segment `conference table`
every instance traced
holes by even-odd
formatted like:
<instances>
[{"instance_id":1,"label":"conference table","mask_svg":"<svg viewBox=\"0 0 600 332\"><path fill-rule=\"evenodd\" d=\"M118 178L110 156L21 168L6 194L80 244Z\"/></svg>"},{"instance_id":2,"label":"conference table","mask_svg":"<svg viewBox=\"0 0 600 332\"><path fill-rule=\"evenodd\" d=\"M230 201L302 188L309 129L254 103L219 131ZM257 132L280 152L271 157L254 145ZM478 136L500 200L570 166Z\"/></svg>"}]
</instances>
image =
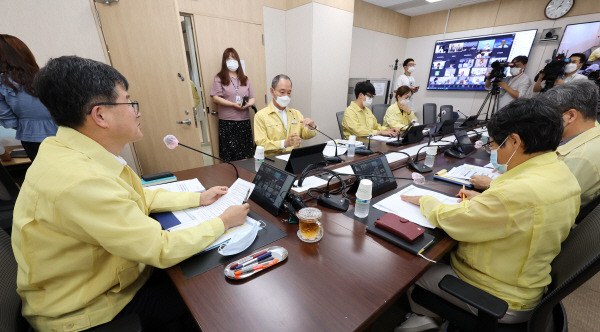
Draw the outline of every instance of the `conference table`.
<instances>
[{"instance_id":1,"label":"conference table","mask_svg":"<svg viewBox=\"0 0 600 332\"><path fill-rule=\"evenodd\" d=\"M167 270L169 274L200 328L204 331L345 331L364 330L404 294L411 285L433 264L367 232L364 224L337 211L318 206L323 213L324 236L318 243L304 243L297 238L298 224L283 222L284 215L274 216L250 200L250 209L288 234L269 245L287 248L289 255L285 261L243 280L232 280L225 277L222 265L187 280L178 265ZM434 171L426 176L426 187L452 195L456 194L461 187L433 179L433 173L442 168L450 169L454 165L466 163L481 165L489 163L489 156L482 148L462 160L447 157L440 153L436 156ZM218 164L174 173L179 180L197 178L207 188L217 185L230 185L236 180L232 165ZM455 246L455 240L445 236L422 254L431 260L439 260ZM411 178L411 172L404 165L406 161L391 164L394 176ZM391 147L376 141L371 144L372 151L391 152L404 148ZM344 163L330 166L335 168L368 158L373 158L376 154L369 156L343 157ZM240 178L252 182L255 173L243 167L238 167ZM411 180L396 180L399 188L408 184ZM308 200L306 205L317 206L315 200Z\"/></svg>"}]
</instances>

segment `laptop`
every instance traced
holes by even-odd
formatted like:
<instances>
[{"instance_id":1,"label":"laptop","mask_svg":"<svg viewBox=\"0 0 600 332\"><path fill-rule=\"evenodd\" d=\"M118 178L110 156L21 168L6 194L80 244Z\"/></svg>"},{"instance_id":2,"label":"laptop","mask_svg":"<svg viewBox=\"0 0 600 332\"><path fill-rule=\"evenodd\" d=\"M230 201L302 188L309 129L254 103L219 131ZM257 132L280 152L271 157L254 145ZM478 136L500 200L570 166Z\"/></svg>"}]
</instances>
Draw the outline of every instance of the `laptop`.
<instances>
[{"instance_id":1,"label":"laptop","mask_svg":"<svg viewBox=\"0 0 600 332\"><path fill-rule=\"evenodd\" d=\"M421 141L424 137L423 132L425 125L421 125L417 126L413 126L406 130L403 135L398 137L398 140L385 143L388 145L395 146L399 146L416 143Z\"/></svg>"},{"instance_id":2,"label":"laptop","mask_svg":"<svg viewBox=\"0 0 600 332\"><path fill-rule=\"evenodd\" d=\"M302 147L296 148L292 150L289 158L285 168L285 171L295 174L301 174L306 167L311 164L322 164L324 167L326 163L324 157L323 152L327 143L320 143L322 144L311 145L313 146Z\"/></svg>"}]
</instances>

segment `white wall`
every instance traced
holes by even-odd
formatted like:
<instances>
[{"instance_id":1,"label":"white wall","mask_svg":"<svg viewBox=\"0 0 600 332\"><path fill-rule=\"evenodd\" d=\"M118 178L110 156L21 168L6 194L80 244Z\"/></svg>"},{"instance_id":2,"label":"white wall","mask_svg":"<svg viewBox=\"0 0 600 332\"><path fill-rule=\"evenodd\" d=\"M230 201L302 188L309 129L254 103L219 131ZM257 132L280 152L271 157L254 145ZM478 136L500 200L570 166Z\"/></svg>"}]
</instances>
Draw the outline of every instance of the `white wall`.
<instances>
[{"instance_id":1,"label":"white wall","mask_svg":"<svg viewBox=\"0 0 600 332\"><path fill-rule=\"evenodd\" d=\"M435 35L408 39L405 53L406 57L411 57L420 63L414 73L417 84L421 86L420 92L415 95L415 106L418 116L422 111L422 103L432 102L438 105L450 104L468 115L476 114L484 100L487 93L483 91L450 91L426 90L426 87L435 41L438 40L515 31L531 29L538 29L538 34L532 48L526 72L532 79L545 65L544 60L551 58L553 50L558 48L559 42L539 42L539 35L543 29L554 27L564 27L568 24L600 20L600 14L585 15L563 18L555 21L547 20L510 25L452 33Z\"/></svg>"},{"instance_id":2,"label":"white wall","mask_svg":"<svg viewBox=\"0 0 600 332\"><path fill-rule=\"evenodd\" d=\"M16 1L2 0L0 4L0 33L14 35L23 41L31 50L40 66L44 65L50 58L65 55L75 55L106 63L101 41L95 23L92 9L88 1L74 0L51 1L43 0L20 0ZM121 155L136 172L138 172L130 149L127 145Z\"/></svg>"},{"instance_id":3,"label":"white wall","mask_svg":"<svg viewBox=\"0 0 600 332\"><path fill-rule=\"evenodd\" d=\"M353 27L352 34L352 42L350 70L350 78L360 78L364 77L379 78L387 78L391 80L393 73L393 65L395 60L399 59L399 68L397 76L403 72L402 63L405 59L407 38L405 38L357 27Z\"/></svg>"},{"instance_id":4,"label":"white wall","mask_svg":"<svg viewBox=\"0 0 600 332\"><path fill-rule=\"evenodd\" d=\"M316 3L313 6L313 26L312 65L312 98L311 116L318 125L320 130L334 138L338 138L339 132L335 113L346 109L346 97L349 74L353 27L353 13L324 5ZM317 143L329 140L321 134L313 139Z\"/></svg>"},{"instance_id":5,"label":"white wall","mask_svg":"<svg viewBox=\"0 0 600 332\"><path fill-rule=\"evenodd\" d=\"M286 11L267 7L263 7L265 51L266 73L267 96L270 96L269 90L273 77L282 73L286 73L287 67L286 34Z\"/></svg>"},{"instance_id":6,"label":"white wall","mask_svg":"<svg viewBox=\"0 0 600 332\"><path fill-rule=\"evenodd\" d=\"M312 75L313 23L313 3L309 3L286 11L286 41L285 45L286 53L286 73L291 79L293 84L290 107L299 110L306 117L311 117L312 94Z\"/></svg>"}]
</instances>

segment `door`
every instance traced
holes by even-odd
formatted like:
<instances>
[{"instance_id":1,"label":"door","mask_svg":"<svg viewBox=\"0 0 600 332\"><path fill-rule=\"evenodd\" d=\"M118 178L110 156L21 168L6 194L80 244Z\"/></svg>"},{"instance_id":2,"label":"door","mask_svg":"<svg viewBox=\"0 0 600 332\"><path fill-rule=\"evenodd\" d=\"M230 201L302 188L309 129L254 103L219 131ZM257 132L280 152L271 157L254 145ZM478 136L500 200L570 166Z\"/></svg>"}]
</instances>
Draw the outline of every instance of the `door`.
<instances>
[{"instance_id":1,"label":"door","mask_svg":"<svg viewBox=\"0 0 600 332\"><path fill-rule=\"evenodd\" d=\"M148 174L165 171L176 171L203 166L202 155L180 147L174 150L167 149L163 142L163 136L170 134L175 135L181 143L200 149L202 134L194 118L192 93L177 2L173 0L154 1L140 0L115 1L110 4L96 3L102 29L106 43L111 64L126 77L130 85L129 90L132 100L137 100L140 104L142 131L145 138L133 144L139 160L142 174Z\"/></svg>"},{"instance_id":2,"label":"door","mask_svg":"<svg viewBox=\"0 0 600 332\"><path fill-rule=\"evenodd\" d=\"M202 75L204 96L206 96L206 103L210 111L207 115L209 126L211 147L214 154L218 154L218 121L217 106L209 96L214 78L220 69L223 51L230 46L236 49L245 68L245 73L248 77L254 91L256 99L256 106L258 110L265 107L266 84L265 53L262 39L263 31L263 25L207 16L197 14L193 16L200 64ZM250 110L251 122L253 126L254 111Z\"/></svg>"}]
</instances>

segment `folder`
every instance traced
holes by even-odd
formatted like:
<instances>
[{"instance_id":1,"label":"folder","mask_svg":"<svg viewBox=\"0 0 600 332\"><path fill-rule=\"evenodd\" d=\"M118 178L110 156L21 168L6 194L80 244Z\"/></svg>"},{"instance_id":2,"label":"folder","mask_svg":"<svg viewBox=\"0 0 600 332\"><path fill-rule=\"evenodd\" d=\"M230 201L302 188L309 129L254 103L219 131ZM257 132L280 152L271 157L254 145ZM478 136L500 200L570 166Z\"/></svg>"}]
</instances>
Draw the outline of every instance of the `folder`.
<instances>
[{"instance_id":1,"label":"folder","mask_svg":"<svg viewBox=\"0 0 600 332\"><path fill-rule=\"evenodd\" d=\"M463 185L466 187L473 188L473 185L467 180L460 179L447 176L445 175L449 172L445 169L443 169L434 174L434 179L436 179L452 183L457 184L462 186Z\"/></svg>"}]
</instances>

